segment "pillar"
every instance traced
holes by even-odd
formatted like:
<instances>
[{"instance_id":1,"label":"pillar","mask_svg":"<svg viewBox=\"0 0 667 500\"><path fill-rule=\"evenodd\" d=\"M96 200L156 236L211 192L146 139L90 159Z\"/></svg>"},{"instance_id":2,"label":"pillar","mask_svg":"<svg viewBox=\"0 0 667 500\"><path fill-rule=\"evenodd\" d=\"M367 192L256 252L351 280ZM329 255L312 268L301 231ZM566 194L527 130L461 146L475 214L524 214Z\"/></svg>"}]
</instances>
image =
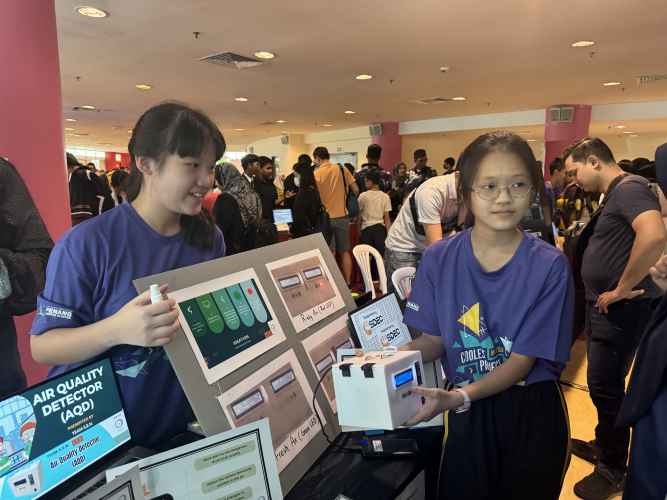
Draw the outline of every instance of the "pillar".
<instances>
[{"instance_id":1,"label":"pillar","mask_svg":"<svg viewBox=\"0 0 667 500\"><path fill-rule=\"evenodd\" d=\"M381 167L386 171L391 173L395 165L401 161L401 137L399 134L399 122L386 122L381 124L382 128L381 135L375 135L371 137L371 142L382 146L382 156L380 162ZM359 159L361 163L365 163L365 159Z\"/></svg>"},{"instance_id":2,"label":"pillar","mask_svg":"<svg viewBox=\"0 0 667 500\"><path fill-rule=\"evenodd\" d=\"M564 106L562 105L547 108L545 122L545 160L544 169L545 179L549 179L549 166L552 160L558 156L560 156L565 148L575 142L588 136L589 127L591 119L591 105L564 105L575 108L571 121L565 122L551 120L551 113L552 109Z\"/></svg>"},{"instance_id":3,"label":"pillar","mask_svg":"<svg viewBox=\"0 0 667 500\"><path fill-rule=\"evenodd\" d=\"M63 119L57 33L54 0L3 0L0 4L0 59L2 66L0 73L0 155L8 158L17 168L26 184L54 242L70 227L68 188L63 139ZM47 367L34 363L29 352L29 339L27 333L34 315L30 314L16 320L22 363L30 385L44 378Z\"/></svg>"}]
</instances>

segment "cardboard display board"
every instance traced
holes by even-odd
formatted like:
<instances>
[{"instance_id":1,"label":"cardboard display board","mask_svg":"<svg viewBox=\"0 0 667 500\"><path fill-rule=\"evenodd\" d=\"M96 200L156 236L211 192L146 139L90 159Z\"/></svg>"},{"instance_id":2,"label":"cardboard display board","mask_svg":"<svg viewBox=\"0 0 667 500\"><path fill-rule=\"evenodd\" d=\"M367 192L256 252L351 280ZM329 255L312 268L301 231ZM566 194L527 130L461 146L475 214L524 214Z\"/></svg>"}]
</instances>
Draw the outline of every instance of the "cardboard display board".
<instances>
[{"instance_id":1,"label":"cardboard display board","mask_svg":"<svg viewBox=\"0 0 667 500\"><path fill-rule=\"evenodd\" d=\"M243 410L252 411L258 405L278 395L269 392L283 384L296 400L311 398L319 378L303 345L311 336L344 317L356 307L335 261L323 237L316 234L188 267L135 280L134 285L141 294L154 283L170 285L168 295L179 300L182 330L165 349L201 427L207 436L218 434L247 421L231 421L232 415L225 405L236 405L237 414L243 415ZM197 340L197 334L220 335L221 324L235 326L236 321L225 299L230 298L240 318L245 304L252 309L248 294L249 287L256 290L262 303L266 308L266 322L263 314L257 315L259 303L255 303L254 317L275 339L270 342L257 340L246 350L226 358L244 361L238 366L227 364L228 370L212 374L203 352L209 348ZM331 307L316 319L294 324L294 311L289 311L278 285L268 266L274 271L286 268L279 261L290 263L290 256L293 262L305 264L300 266L325 294L317 304L332 303ZM317 423L296 454L292 453L280 473L283 492L287 493L329 445ZM316 398L327 435L332 439L341 431L326 392L321 386ZM250 378L283 356L290 361L275 367L275 377L268 373L264 381ZM204 309L200 316L184 319L188 305ZM274 444L286 435L277 423L272 426ZM243 295L231 298L235 282ZM268 345L267 349L246 354L254 347ZM226 401L227 393L239 396L233 401ZM293 383L298 381L299 391L292 391L286 386L295 387ZM280 463L280 449L274 450ZM212 363L214 369L225 362ZM247 380L253 380L254 386L247 385ZM247 391L259 385L253 393ZM309 272L318 266L320 271ZM247 390L238 393L240 386ZM311 263L308 259L319 259Z\"/></svg>"}]
</instances>

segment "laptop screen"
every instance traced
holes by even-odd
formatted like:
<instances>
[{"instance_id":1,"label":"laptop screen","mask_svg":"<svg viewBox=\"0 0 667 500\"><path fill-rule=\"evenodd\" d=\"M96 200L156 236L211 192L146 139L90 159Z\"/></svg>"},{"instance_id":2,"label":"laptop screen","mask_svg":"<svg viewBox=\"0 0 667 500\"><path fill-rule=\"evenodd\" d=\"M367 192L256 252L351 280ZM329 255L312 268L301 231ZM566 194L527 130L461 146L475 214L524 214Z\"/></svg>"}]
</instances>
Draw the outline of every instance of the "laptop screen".
<instances>
[{"instance_id":1,"label":"laptop screen","mask_svg":"<svg viewBox=\"0 0 667 500\"><path fill-rule=\"evenodd\" d=\"M29 500L38 498L130 440L129 430L125 417L113 369L108 359L102 359L53 378L0 402L0 498Z\"/></svg>"},{"instance_id":2,"label":"laptop screen","mask_svg":"<svg viewBox=\"0 0 667 500\"><path fill-rule=\"evenodd\" d=\"M362 350L379 351L385 347L392 346L399 347L406 344L412 340L408 327L403 322L403 315L395 293L390 293L360 307L349 314L349 318L353 332Z\"/></svg>"},{"instance_id":3,"label":"laptop screen","mask_svg":"<svg viewBox=\"0 0 667 500\"><path fill-rule=\"evenodd\" d=\"M286 224L293 223L293 217L291 209L274 209L273 212L274 224Z\"/></svg>"}]
</instances>

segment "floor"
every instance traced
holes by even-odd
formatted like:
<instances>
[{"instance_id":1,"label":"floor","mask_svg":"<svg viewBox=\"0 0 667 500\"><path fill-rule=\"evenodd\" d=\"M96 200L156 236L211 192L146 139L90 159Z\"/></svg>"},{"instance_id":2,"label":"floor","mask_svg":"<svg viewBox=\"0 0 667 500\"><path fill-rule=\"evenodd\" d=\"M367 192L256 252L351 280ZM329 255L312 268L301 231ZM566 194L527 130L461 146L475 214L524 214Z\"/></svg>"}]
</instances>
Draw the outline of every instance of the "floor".
<instances>
[{"instance_id":1,"label":"floor","mask_svg":"<svg viewBox=\"0 0 667 500\"><path fill-rule=\"evenodd\" d=\"M563 373L562 380L574 385L576 387L563 386L564 393L568 408L570 419L570 428L572 437L588 440L594 438L594 428L596 424L596 412L587 391L586 382L586 346L584 341L576 341L571 354L571 359ZM593 471L593 465L572 455L570 466L566 475L560 499L567 500L579 498L573 493L574 484ZM611 498L622 499L620 494Z\"/></svg>"}]
</instances>

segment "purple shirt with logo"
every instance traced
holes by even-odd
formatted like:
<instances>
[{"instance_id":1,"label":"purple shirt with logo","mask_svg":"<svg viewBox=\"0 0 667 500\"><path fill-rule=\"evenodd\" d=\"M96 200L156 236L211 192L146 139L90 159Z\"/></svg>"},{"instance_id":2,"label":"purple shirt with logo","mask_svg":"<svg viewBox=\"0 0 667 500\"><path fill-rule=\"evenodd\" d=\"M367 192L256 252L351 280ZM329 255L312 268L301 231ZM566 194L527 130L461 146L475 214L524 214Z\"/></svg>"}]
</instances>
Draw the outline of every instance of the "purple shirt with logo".
<instances>
[{"instance_id":1,"label":"purple shirt with logo","mask_svg":"<svg viewBox=\"0 0 667 500\"><path fill-rule=\"evenodd\" d=\"M225 245L221 232L216 228L213 248L206 250L197 249L184 241L182 234L166 237L156 232L139 216L130 203L124 203L113 209L76 226L62 237L53 250L48 263L45 289L38 298L37 312L30 334L39 335L54 328L74 328L94 323L114 314L138 294L131 282L135 279L214 259L225 255ZM120 390L126 415L135 444L151 447L185 430L188 422L195 418L163 348L146 348L120 344L104 355L110 355ZM76 367L80 364L54 366L48 373L52 377Z\"/></svg>"},{"instance_id":2,"label":"purple shirt with logo","mask_svg":"<svg viewBox=\"0 0 667 500\"><path fill-rule=\"evenodd\" d=\"M500 270L485 272L474 255L471 240L471 229L430 246L424 253L404 316L405 323L427 334L441 336L445 351L442 360L448 380L456 385L465 385L476 381L505 361L514 352L537 359L525 382L529 384L541 381L558 379L569 356L573 332L574 289L569 263L560 251L537 238L525 235L513 257Z\"/></svg>"}]
</instances>

